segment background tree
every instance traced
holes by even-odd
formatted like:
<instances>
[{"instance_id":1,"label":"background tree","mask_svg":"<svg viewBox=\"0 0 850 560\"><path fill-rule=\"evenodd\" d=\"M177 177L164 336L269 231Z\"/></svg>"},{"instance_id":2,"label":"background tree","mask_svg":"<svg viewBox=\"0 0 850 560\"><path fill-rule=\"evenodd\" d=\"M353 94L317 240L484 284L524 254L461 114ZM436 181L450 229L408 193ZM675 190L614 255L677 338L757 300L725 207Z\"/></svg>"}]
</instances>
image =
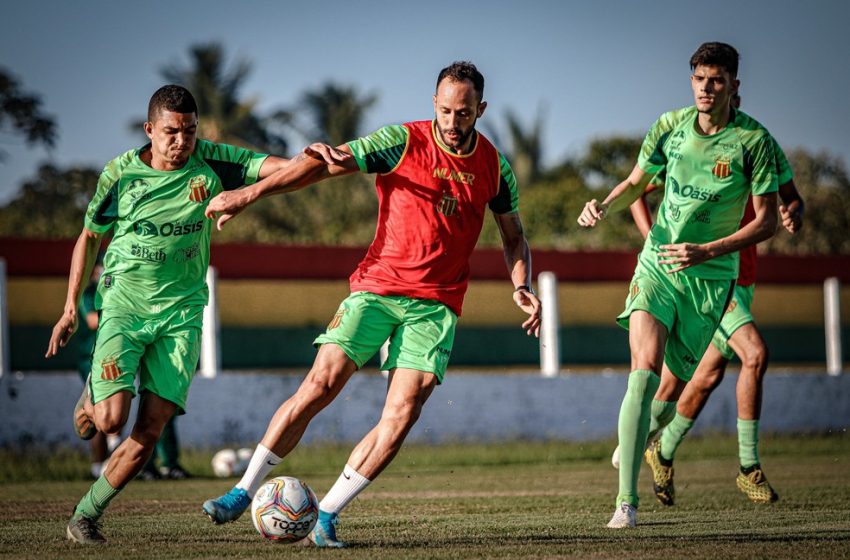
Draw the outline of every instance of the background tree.
<instances>
[{"instance_id":1,"label":"background tree","mask_svg":"<svg viewBox=\"0 0 850 560\"><path fill-rule=\"evenodd\" d=\"M245 81L251 72L251 64L242 58L227 67L224 46L214 43L192 45L189 52L189 64L173 63L161 69L161 75L168 82L183 86L191 91L196 100L199 112L199 136L212 141L242 146L264 153L285 154L288 144L283 131L287 129L291 118L290 112L279 108L266 115L259 115L256 110L258 99L241 99L240 94ZM131 123L132 130L141 131L143 120Z\"/></svg>"},{"instance_id":2,"label":"background tree","mask_svg":"<svg viewBox=\"0 0 850 560\"><path fill-rule=\"evenodd\" d=\"M301 98L301 104L311 116L312 123L304 132L309 141L321 141L336 146L353 139L362 133L362 125L368 110L374 106L378 98L376 94L365 94L361 96L356 87L337 84L329 81L316 89L303 94Z\"/></svg>"},{"instance_id":3,"label":"background tree","mask_svg":"<svg viewBox=\"0 0 850 560\"><path fill-rule=\"evenodd\" d=\"M538 181L543 174L542 157L544 111L539 109L533 123L527 127L521 122L517 114L509 108L505 113L505 122L507 129L509 150L507 156L520 186L530 185Z\"/></svg>"},{"instance_id":4,"label":"background tree","mask_svg":"<svg viewBox=\"0 0 850 560\"><path fill-rule=\"evenodd\" d=\"M584 156L579 160L579 167L588 183L602 186L609 190L628 177L636 162L642 141L642 137L614 135L610 137L598 138L591 141Z\"/></svg>"},{"instance_id":5,"label":"background tree","mask_svg":"<svg viewBox=\"0 0 850 560\"><path fill-rule=\"evenodd\" d=\"M14 133L23 135L28 145L40 144L49 148L54 146L57 133L57 127L52 117L43 113L41 109L41 100L38 95L23 91L18 81L4 68L0 67L0 132L7 134ZM0 162L7 156L6 152L0 150Z\"/></svg>"},{"instance_id":6,"label":"background tree","mask_svg":"<svg viewBox=\"0 0 850 560\"><path fill-rule=\"evenodd\" d=\"M35 177L25 182L16 197L0 209L0 236L19 237L33 237L49 239L58 238L74 238L78 236L82 227L85 210L94 193L99 174L98 169L83 167L74 167L66 169L60 169L52 165L44 164L39 168Z\"/></svg>"},{"instance_id":7,"label":"background tree","mask_svg":"<svg viewBox=\"0 0 850 560\"><path fill-rule=\"evenodd\" d=\"M780 228L775 236L760 245L759 250L769 253L790 254L850 254L850 181L845 163L841 158L824 152L814 154L801 149L796 149L787 153L794 173L794 181L805 202L805 219L803 229L794 236L789 235Z\"/></svg>"}]
</instances>

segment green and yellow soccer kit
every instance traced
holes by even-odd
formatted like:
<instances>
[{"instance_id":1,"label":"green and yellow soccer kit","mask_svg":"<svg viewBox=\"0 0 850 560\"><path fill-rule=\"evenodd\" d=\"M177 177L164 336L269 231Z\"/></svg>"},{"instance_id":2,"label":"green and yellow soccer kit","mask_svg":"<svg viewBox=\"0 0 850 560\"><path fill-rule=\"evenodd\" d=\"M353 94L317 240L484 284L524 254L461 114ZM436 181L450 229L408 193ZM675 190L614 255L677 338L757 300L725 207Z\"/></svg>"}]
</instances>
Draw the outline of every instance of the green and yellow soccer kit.
<instances>
[{"instance_id":1,"label":"green and yellow soccer kit","mask_svg":"<svg viewBox=\"0 0 850 560\"><path fill-rule=\"evenodd\" d=\"M138 157L147 147L129 151L108 163L100 177L95 195L88 207L84 226L97 234L112 231L113 237L104 257L104 272L100 279L95 303L102 313L93 356L92 375L92 392L94 403L124 389L135 394L133 382L136 371L140 368L140 390L153 392L184 409L189 384L197 366L203 309L209 297L205 277L209 261L212 221L205 218L204 211L210 198L224 190L255 182L266 156L236 147L198 140L195 151L181 169L170 171L154 170Z\"/></svg>"},{"instance_id":2,"label":"green and yellow soccer kit","mask_svg":"<svg viewBox=\"0 0 850 560\"><path fill-rule=\"evenodd\" d=\"M738 253L730 253L671 274L672 265L658 265L660 246L679 243L707 243L731 235L739 228L748 196L774 193L778 188L773 139L761 125L743 112L735 111L726 128L713 135L700 135L696 130L697 111L695 106L663 114L652 127L644 140L637 164L648 174L665 173L665 192L654 224L640 254L624 312L617 318L620 324L628 329L628 318L634 310L647 311L664 324L668 332L665 361L676 376L686 381L690 378L709 343L732 293L732 286L738 275Z\"/></svg>"}]
</instances>

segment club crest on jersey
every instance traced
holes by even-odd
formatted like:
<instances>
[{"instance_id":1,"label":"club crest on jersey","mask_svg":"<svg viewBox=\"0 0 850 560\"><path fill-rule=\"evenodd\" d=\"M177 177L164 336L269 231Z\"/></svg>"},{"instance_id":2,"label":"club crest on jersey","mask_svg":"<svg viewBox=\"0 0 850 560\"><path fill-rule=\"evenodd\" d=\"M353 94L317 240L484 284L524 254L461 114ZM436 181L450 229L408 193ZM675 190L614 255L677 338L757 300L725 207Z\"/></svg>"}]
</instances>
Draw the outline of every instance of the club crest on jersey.
<instances>
[{"instance_id":1,"label":"club crest on jersey","mask_svg":"<svg viewBox=\"0 0 850 560\"><path fill-rule=\"evenodd\" d=\"M640 292L640 288L638 282L634 280L631 284L629 292L629 296L632 300L636 298Z\"/></svg>"},{"instance_id":2,"label":"club crest on jersey","mask_svg":"<svg viewBox=\"0 0 850 560\"><path fill-rule=\"evenodd\" d=\"M340 324L346 309L339 309L335 314L327 326L327 330L332 330L340 326Z\"/></svg>"},{"instance_id":3,"label":"club crest on jersey","mask_svg":"<svg viewBox=\"0 0 850 560\"><path fill-rule=\"evenodd\" d=\"M734 311L738 304L737 305L737 301L734 297L730 302L725 312L726 313L730 313Z\"/></svg>"},{"instance_id":4,"label":"club crest on jersey","mask_svg":"<svg viewBox=\"0 0 850 560\"><path fill-rule=\"evenodd\" d=\"M117 365L115 358L111 357L105 359L101 361L102 371L102 379L110 381L115 381L121 374L120 370Z\"/></svg>"},{"instance_id":5,"label":"club crest on jersey","mask_svg":"<svg viewBox=\"0 0 850 560\"><path fill-rule=\"evenodd\" d=\"M452 216L456 213L458 205L458 198L450 192L444 192L440 201L438 202L436 207L438 212L448 217Z\"/></svg>"},{"instance_id":6,"label":"club crest on jersey","mask_svg":"<svg viewBox=\"0 0 850 560\"><path fill-rule=\"evenodd\" d=\"M209 191L207 188L207 178L203 174L190 179L188 185L190 190L189 199L193 202L200 203L206 200L209 196Z\"/></svg>"},{"instance_id":7,"label":"club crest on jersey","mask_svg":"<svg viewBox=\"0 0 850 560\"><path fill-rule=\"evenodd\" d=\"M714 167L712 170L713 174L720 179L725 179L731 175L731 162L726 159L717 159Z\"/></svg>"}]
</instances>

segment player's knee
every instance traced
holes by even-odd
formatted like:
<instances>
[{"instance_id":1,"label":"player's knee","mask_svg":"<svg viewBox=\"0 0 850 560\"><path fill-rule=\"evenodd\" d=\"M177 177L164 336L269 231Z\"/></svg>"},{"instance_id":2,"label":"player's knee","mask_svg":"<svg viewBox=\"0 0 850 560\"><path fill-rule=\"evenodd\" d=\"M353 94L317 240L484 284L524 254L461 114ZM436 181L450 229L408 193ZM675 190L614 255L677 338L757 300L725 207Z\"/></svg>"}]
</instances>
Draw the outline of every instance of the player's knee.
<instances>
[{"instance_id":1,"label":"player's knee","mask_svg":"<svg viewBox=\"0 0 850 560\"><path fill-rule=\"evenodd\" d=\"M95 409L95 424L98 430L106 434L119 434L126 423L129 415L122 410L115 408L108 408L101 410Z\"/></svg>"},{"instance_id":2,"label":"player's knee","mask_svg":"<svg viewBox=\"0 0 850 560\"><path fill-rule=\"evenodd\" d=\"M759 343L752 346L742 358L742 364L743 368L753 372L757 376L761 377L766 370L769 358L769 352L767 347L763 342L759 341Z\"/></svg>"},{"instance_id":3,"label":"player's knee","mask_svg":"<svg viewBox=\"0 0 850 560\"><path fill-rule=\"evenodd\" d=\"M417 397L408 397L410 398L399 399L391 403L388 403L385 417L390 418L396 422L402 427L406 429L410 428L418 419L421 413L423 403L421 399Z\"/></svg>"},{"instance_id":4,"label":"player's knee","mask_svg":"<svg viewBox=\"0 0 850 560\"><path fill-rule=\"evenodd\" d=\"M334 394L334 387L330 380L331 376L318 373L312 372L303 382L298 391L297 396L303 401L306 406L315 406L324 407L332 401Z\"/></svg>"},{"instance_id":5,"label":"player's knee","mask_svg":"<svg viewBox=\"0 0 850 560\"><path fill-rule=\"evenodd\" d=\"M710 393L720 385L724 376L722 371L713 371L707 373L704 375L698 377L696 375L692 381L696 390L706 393Z\"/></svg>"}]
</instances>

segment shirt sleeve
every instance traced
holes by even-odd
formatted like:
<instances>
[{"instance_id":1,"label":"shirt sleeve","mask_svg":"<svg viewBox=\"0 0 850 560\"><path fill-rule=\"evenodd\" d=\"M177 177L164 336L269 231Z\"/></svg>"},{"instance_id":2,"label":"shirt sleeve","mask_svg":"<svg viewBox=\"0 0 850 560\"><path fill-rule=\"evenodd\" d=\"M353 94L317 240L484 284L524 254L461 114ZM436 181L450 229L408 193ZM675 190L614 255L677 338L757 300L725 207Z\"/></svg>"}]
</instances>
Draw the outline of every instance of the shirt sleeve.
<instances>
[{"instance_id":1,"label":"shirt sleeve","mask_svg":"<svg viewBox=\"0 0 850 560\"><path fill-rule=\"evenodd\" d=\"M500 168L499 179L499 187L496 196L490 200L489 205L492 212L496 214L504 214L518 211L518 200L519 198L517 184L514 172L505 157L499 152L499 164Z\"/></svg>"},{"instance_id":2,"label":"shirt sleeve","mask_svg":"<svg viewBox=\"0 0 850 560\"><path fill-rule=\"evenodd\" d=\"M204 160L218 176L225 190L232 190L247 184L254 184L258 179L260 170L268 154L257 153L247 149L226 144L217 144L199 139L196 149Z\"/></svg>"},{"instance_id":3,"label":"shirt sleeve","mask_svg":"<svg viewBox=\"0 0 850 560\"><path fill-rule=\"evenodd\" d=\"M789 182L793 179L793 171L787 158L784 152L775 139L771 136L773 147L776 166L777 181L780 186Z\"/></svg>"},{"instance_id":4,"label":"shirt sleeve","mask_svg":"<svg viewBox=\"0 0 850 560\"><path fill-rule=\"evenodd\" d=\"M118 217L119 183L124 156L113 160L106 165L100 174L94 195L87 208L84 220L84 228L97 233L105 233L112 229Z\"/></svg>"},{"instance_id":5,"label":"shirt sleeve","mask_svg":"<svg viewBox=\"0 0 850 560\"><path fill-rule=\"evenodd\" d=\"M667 160L667 156L663 148L666 140L672 131L675 124L670 113L665 113L654 123L645 137L640 150L638 158L638 164L641 169L648 174L653 175L666 168Z\"/></svg>"},{"instance_id":6,"label":"shirt sleeve","mask_svg":"<svg viewBox=\"0 0 850 560\"><path fill-rule=\"evenodd\" d=\"M390 125L381 128L370 134L347 143L361 171L365 173L378 173L385 174L394 171L402 159L407 149L409 137L409 130L403 125Z\"/></svg>"},{"instance_id":7,"label":"shirt sleeve","mask_svg":"<svg viewBox=\"0 0 850 560\"><path fill-rule=\"evenodd\" d=\"M755 141L752 147L745 152L745 163L751 183L752 195L764 195L778 190L777 169L777 162L773 147L776 141L765 131Z\"/></svg>"}]
</instances>

